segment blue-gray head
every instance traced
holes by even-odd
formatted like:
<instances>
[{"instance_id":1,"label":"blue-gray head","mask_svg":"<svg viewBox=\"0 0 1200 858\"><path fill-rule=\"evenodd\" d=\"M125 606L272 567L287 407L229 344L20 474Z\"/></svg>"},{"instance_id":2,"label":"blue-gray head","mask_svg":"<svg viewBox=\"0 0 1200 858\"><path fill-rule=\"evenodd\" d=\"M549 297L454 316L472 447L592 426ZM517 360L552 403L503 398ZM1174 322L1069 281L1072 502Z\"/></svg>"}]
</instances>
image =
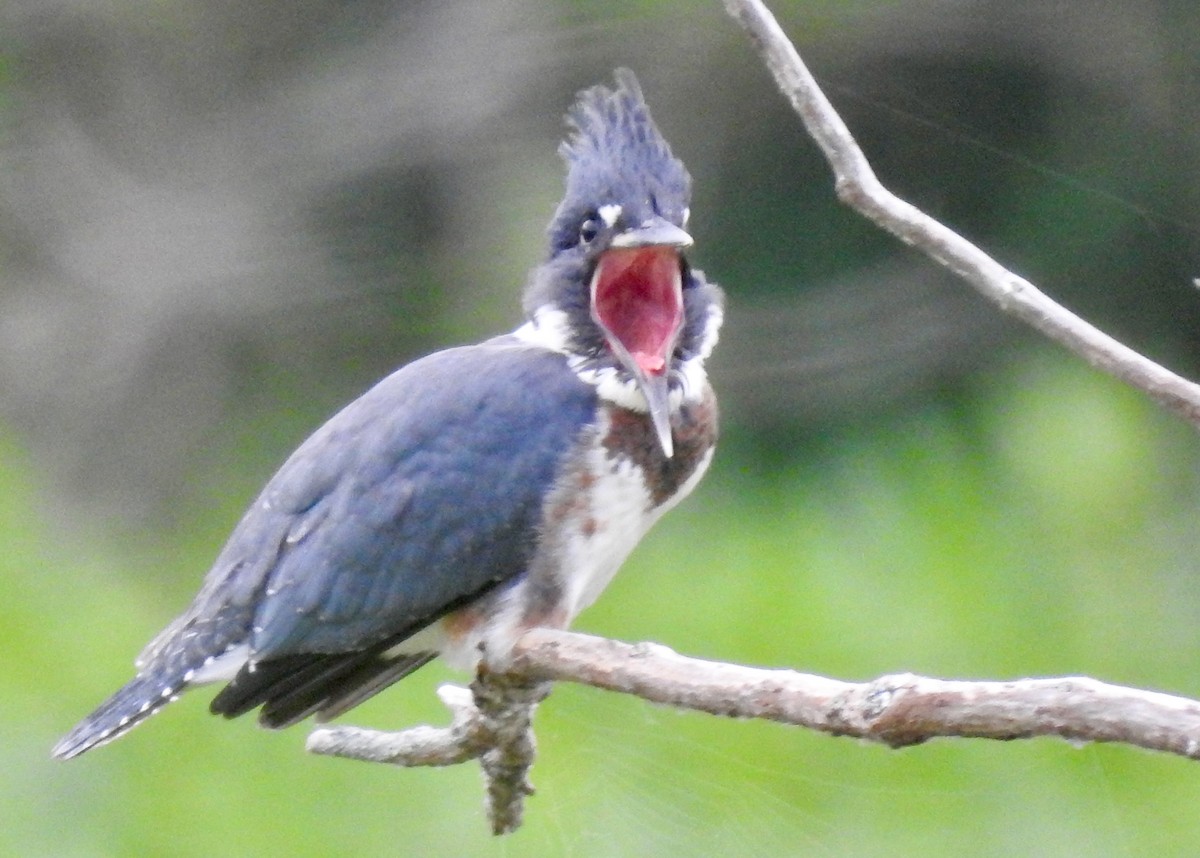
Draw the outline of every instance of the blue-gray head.
<instances>
[{"instance_id":1,"label":"blue-gray head","mask_svg":"<svg viewBox=\"0 0 1200 858\"><path fill-rule=\"evenodd\" d=\"M672 455L668 402L672 387L681 385L679 362L691 358L703 360L715 339L720 310L720 291L690 269L681 252L693 242L686 230L692 180L655 125L633 72L617 69L615 89L599 86L584 91L567 117L573 131L560 150L568 166L566 193L549 225L550 250L548 260L535 271L525 300L526 312L537 322L551 315L566 322L560 326L565 348L597 369L613 369L634 382L644 398L665 454Z\"/></svg>"},{"instance_id":2,"label":"blue-gray head","mask_svg":"<svg viewBox=\"0 0 1200 858\"><path fill-rule=\"evenodd\" d=\"M583 91L568 117L574 133L559 148L568 166L565 196L550 225L552 251L569 248L588 234L602 232L607 228L617 232L659 219L682 229L686 227L692 180L682 162L673 156L669 146L655 125L634 74L626 68L615 72L616 89L599 86Z\"/></svg>"}]
</instances>

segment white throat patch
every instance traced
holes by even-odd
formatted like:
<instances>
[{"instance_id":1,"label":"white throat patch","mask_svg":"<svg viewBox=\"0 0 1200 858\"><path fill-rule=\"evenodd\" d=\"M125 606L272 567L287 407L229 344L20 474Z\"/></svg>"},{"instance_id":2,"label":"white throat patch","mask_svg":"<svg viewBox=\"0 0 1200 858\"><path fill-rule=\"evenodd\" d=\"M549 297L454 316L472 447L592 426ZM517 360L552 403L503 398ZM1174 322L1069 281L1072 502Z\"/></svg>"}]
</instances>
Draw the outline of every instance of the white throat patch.
<instances>
[{"instance_id":1,"label":"white throat patch","mask_svg":"<svg viewBox=\"0 0 1200 858\"><path fill-rule=\"evenodd\" d=\"M569 321L566 313L551 306L547 305L538 308L531 319L513 332L513 336L526 343L567 355L570 338L569 331Z\"/></svg>"},{"instance_id":2,"label":"white throat patch","mask_svg":"<svg viewBox=\"0 0 1200 858\"><path fill-rule=\"evenodd\" d=\"M641 413L648 413L648 407L645 397L635 380L613 366L598 367L588 366L588 358L572 354L568 347L570 339L568 315L564 312L548 305L536 309L532 319L514 331L513 336L527 344L567 355L569 366L580 379L596 388L598 396L606 402ZM703 395L707 380L703 364L715 346L723 315L719 305L714 304L709 310L705 325L700 354L685 361L672 371L673 378L680 383L671 390L669 401L672 412L686 402L697 402Z\"/></svg>"}]
</instances>

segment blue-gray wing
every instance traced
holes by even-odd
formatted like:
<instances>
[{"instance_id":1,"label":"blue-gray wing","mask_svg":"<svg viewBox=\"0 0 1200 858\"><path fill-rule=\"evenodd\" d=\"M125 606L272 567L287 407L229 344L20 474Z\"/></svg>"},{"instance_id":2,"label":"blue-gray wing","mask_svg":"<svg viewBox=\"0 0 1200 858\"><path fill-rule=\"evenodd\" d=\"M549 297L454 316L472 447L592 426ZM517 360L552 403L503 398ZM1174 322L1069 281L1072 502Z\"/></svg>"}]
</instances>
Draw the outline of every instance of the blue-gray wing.
<instances>
[{"instance_id":1,"label":"blue-gray wing","mask_svg":"<svg viewBox=\"0 0 1200 858\"><path fill-rule=\"evenodd\" d=\"M331 419L290 457L237 526L191 608L145 650L139 664L143 671L172 661L178 670L194 669L233 646L249 642L251 658L262 661L303 654L335 654L364 649L398 634L410 634L472 597L523 572L533 553L543 498L569 450L596 411L595 389L578 380L561 355L502 337L484 344L439 352L395 372Z\"/></svg>"},{"instance_id":2,"label":"blue-gray wing","mask_svg":"<svg viewBox=\"0 0 1200 858\"><path fill-rule=\"evenodd\" d=\"M315 712L338 715L425 663L432 653L390 654L390 645L479 594L522 573L531 557L545 495L570 449L595 414L596 394L570 371L563 356L523 345L511 337L435 354L399 370L333 417L290 457L238 524L191 606L142 651L137 676L98 707L55 746L54 755L67 759L119 736L167 704L188 685L238 672L210 704L213 711L232 717L261 705L260 722L271 727L287 726Z\"/></svg>"}]
</instances>

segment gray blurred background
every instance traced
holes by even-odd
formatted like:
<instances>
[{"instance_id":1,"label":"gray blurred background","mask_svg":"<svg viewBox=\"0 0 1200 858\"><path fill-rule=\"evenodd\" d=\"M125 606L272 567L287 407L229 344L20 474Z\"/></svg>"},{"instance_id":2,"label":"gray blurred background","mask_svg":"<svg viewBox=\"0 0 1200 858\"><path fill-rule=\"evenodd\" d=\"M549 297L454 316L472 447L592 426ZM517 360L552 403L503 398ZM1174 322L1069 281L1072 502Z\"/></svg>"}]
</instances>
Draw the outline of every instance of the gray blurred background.
<instances>
[{"instance_id":1,"label":"gray blurred background","mask_svg":"<svg viewBox=\"0 0 1200 858\"><path fill-rule=\"evenodd\" d=\"M812 437L961 390L1027 336L945 274L836 204L826 168L738 30L715 3L431 2L28 2L0 5L0 418L30 448L64 510L126 522L164 516L204 478L229 437L255 437L265 416L295 410L295 433L257 439L278 461L313 424L391 368L424 351L515 327L525 273L543 254L543 229L559 196L561 117L577 89L606 79L618 63L637 70L658 121L696 178L694 260L730 292L727 330L713 368L736 442L792 456ZM1198 128L1199 6L1190 0L1144 2L847 1L773 4L889 186L974 239L1092 321L1185 373L1196 370Z\"/></svg>"}]
</instances>

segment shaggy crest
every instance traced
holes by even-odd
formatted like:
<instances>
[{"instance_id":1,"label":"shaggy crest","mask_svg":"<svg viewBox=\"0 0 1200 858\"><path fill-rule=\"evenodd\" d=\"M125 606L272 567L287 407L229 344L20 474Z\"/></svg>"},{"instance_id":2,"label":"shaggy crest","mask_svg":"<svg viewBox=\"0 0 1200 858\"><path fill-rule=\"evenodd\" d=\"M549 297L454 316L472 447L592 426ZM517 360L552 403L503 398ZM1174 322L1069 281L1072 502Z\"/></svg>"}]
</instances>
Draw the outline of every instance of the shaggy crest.
<instances>
[{"instance_id":1,"label":"shaggy crest","mask_svg":"<svg viewBox=\"0 0 1200 858\"><path fill-rule=\"evenodd\" d=\"M675 158L652 118L635 75L628 68L615 71L616 89L598 86L582 91L567 118L573 132L559 149L568 166L565 197L550 225L555 247L563 247L562 242L571 240L581 218L588 216L587 206L598 202L622 205L626 222L633 225L656 215L682 226L690 196L691 179L682 162Z\"/></svg>"}]
</instances>

